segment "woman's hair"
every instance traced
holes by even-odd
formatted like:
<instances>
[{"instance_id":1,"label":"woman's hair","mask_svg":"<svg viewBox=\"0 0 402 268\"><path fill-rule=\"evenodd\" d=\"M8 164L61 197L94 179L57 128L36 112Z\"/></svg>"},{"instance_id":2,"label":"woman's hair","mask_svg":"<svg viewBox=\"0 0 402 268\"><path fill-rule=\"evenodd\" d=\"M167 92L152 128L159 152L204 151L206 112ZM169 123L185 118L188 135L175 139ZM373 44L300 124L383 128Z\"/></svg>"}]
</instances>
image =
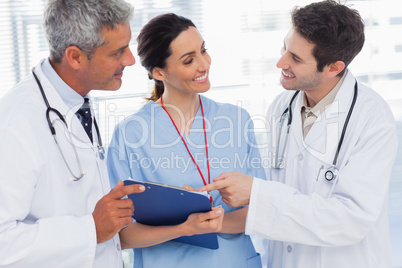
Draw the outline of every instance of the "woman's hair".
<instances>
[{"instance_id":1,"label":"woman's hair","mask_svg":"<svg viewBox=\"0 0 402 268\"><path fill-rule=\"evenodd\" d=\"M337 75L341 76L354 58L361 50L364 44L365 39L364 30L364 22L357 11L339 3L333 0L327 0L321 2L313 3L302 8L296 7L292 12L292 21L294 29L302 36L314 45L313 54L317 62L317 71L322 72L324 67L333 63L339 60L345 62L345 69Z\"/></svg>"},{"instance_id":2,"label":"woman's hair","mask_svg":"<svg viewBox=\"0 0 402 268\"><path fill-rule=\"evenodd\" d=\"M129 23L132 18L134 9L132 5L123 0L49 0L44 13L43 23L50 49L50 58L56 62L60 63L62 59L64 51L70 46L76 46L82 50L87 56L90 60L96 47L104 45L104 39L102 33L102 29L113 29L119 24Z\"/></svg>"},{"instance_id":3,"label":"woman's hair","mask_svg":"<svg viewBox=\"0 0 402 268\"><path fill-rule=\"evenodd\" d=\"M166 67L166 60L172 53L170 45L182 32L188 30L189 27L196 27L191 20L172 13L160 15L150 20L142 29L137 39L138 44L137 51L142 65L148 72L149 79L153 79L155 83L153 91L150 98L146 99L155 101L158 100L164 91L164 87L163 82L153 78L152 72L155 67L162 68L162 69Z\"/></svg>"}]
</instances>

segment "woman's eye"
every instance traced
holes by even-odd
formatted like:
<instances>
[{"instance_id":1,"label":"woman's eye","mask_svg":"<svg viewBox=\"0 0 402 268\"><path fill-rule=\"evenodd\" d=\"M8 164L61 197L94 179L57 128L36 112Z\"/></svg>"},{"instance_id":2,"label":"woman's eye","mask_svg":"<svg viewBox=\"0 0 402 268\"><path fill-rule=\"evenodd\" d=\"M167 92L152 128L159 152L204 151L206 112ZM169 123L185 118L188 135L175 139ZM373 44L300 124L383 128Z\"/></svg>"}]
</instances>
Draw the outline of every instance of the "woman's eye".
<instances>
[{"instance_id":1,"label":"woman's eye","mask_svg":"<svg viewBox=\"0 0 402 268\"><path fill-rule=\"evenodd\" d=\"M187 65L191 64L193 61L192 57L191 59L185 61L184 64Z\"/></svg>"}]
</instances>

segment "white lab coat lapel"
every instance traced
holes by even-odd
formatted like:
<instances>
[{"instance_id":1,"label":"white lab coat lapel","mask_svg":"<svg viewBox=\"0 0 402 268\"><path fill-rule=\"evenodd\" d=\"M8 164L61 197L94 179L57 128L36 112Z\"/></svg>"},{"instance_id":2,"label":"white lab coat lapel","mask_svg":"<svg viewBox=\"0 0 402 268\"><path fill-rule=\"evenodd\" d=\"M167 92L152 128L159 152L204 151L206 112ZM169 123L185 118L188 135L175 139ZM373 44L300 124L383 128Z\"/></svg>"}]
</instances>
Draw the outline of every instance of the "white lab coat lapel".
<instances>
[{"instance_id":1,"label":"white lab coat lapel","mask_svg":"<svg viewBox=\"0 0 402 268\"><path fill-rule=\"evenodd\" d=\"M339 139L339 128L342 127L339 123L339 118L343 112L339 110L339 101L335 100L326 110L326 111L319 116L316 120L306 137L303 143L304 148L312 155L318 159L327 164L331 166L333 159Z\"/></svg>"},{"instance_id":2,"label":"white lab coat lapel","mask_svg":"<svg viewBox=\"0 0 402 268\"><path fill-rule=\"evenodd\" d=\"M344 81L333 102L327 108L317 119L310 130L304 141L302 140L303 147L299 147L301 151L306 150L311 154L315 156L323 162L329 165L332 165L333 161L340 138L346 117L350 107L354 92L353 87L355 80L349 71ZM302 128L301 121L301 117L299 116L298 124L300 122L300 132ZM300 101L296 111L300 112L301 105L300 107L301 99ZM298 137L302 137L302 133L297 133Z\"/></svg>"},{"instance_id":3,"label":"white lab coat lapel","mask_svg":"<svg viewBox=\"0 0 402 268\"><path fill-rule=\"evenodd\" d=\"M294 153L289 155L289 157L292 157L292 155L296 155L303 152L306 149L304 149L302 128L302 124L300 111L302 102L303 92L300 92L294 101L294 104L292 108L292 121L289 138L290 138L288 146L288 151Z\"/></svg>"},{"instance_id":4,"label":"white lab coat lapel","mask_svg":"<svg viewBox=\"0 0 402 268\"><path fill-rule=\"evenodd\" d=\"M354 87L356 80L349 70L348 73L332 105L327 109L326 113L328 114L327 117L330 122L338 122L337 130L338 130L334 147L338 146L339 141L341 137L342 131L344 127L347 115L348 115L354 95ZM350 124L346 128L346 133L352 129ZM333 151L332 158L333 158L337 148L334 148ZM345 144L343 144L340 150L345 150ZM340 169L342 165L338 164L338 168Z\"/></svg>"},{"instance_id":5,"label":"white lab coat lapel","mask_svg":"<svg viewBox=\"0 0 402 268\"><path fill-rule=\"evenodd\" d=\"M303 193L307 192L311 185L305 183L301 180L297 179L304 176L300 174L302 173L315 168L308 163L303 162L306 147L303 140L302 123L300 109L301 109L302 97L303 95L301 91L298 95L292 108L292 114L293 118L289 138L289 142L287 152L288 153L286 162L287 168L284 169L285 173L283 173L285 183L297 188Z\"/></svg>"}]
</instances>

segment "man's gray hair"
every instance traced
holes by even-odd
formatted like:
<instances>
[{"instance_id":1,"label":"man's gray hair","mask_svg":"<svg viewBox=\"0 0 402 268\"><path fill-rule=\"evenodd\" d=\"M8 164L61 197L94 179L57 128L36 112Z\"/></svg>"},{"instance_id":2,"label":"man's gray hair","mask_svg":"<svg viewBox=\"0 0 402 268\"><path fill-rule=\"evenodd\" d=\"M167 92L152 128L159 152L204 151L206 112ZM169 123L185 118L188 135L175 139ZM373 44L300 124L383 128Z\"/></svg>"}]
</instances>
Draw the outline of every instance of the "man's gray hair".
<instances>
[{"instance_id":1,"label":"man's gray hair","mask_svg":"<svg viewBox=\"0 0 402 268\"><path fill-rule=\"evenodd\" d=\"M119 24L130 23L133 16L134 9L132 5L123 0L49 0L44 13L43 24L49 45L50 51L50 58L57 62L61 62L65 50L70 46L76 46L86 53L89 60L94 52L94 49L104 44L104 39L102 35L102 29L113 29Z\"/></svg>"}]
</instances>

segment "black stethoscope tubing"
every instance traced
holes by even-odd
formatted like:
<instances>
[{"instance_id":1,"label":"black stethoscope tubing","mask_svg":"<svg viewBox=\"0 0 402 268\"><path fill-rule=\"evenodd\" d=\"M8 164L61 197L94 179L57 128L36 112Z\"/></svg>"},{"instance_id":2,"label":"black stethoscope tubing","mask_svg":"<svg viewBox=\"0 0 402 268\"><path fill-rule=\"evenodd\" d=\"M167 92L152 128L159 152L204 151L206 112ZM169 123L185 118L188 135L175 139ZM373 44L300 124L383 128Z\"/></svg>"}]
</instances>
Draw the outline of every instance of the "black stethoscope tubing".
<instances>
[{"instance_id":1,"label":"black stethoscope tubing","mask_svg":"<svg viewBox=\"0 0 402 268\"><path fill-rule=\"evenodd\" d=\"M347 116L345 121L340 139L338 145L334 158L333 163L334 167L337 164L338 158L339 153L344 139L347 127L348 124L353 110L357 99L358 90L357 81L355 83L354 90L354 94L352 102Z\"/></svg>"},{"instance_id":2,"label":"black stethoscope tubing","mask_svg":"<svg viewBox=\"0 0 402 268\"><path fill-rule=\"evenodd\" d=\"M51 131L52 135L55 135L56 133L55 129L52 124L50 118L50 112L54 112L66 126L67 128L67 124L64 118L60 112L56 109L50 106L50 105L46 96L43 88L40 81L39 80L34 71L32 69L32 73L37 83L40 90L42 96L47 108L46 112L46 116L50 131ZM94 119L94 125L97 133L98 139L98 144L101 148L103 146L98 125L95 118Z\"/></svg>"},{"instance_id":3,"label":"black stethoscope tubing","mask_svg":"<svg viewBox=\"0 0 402 268\"><path fill-rule=\"evenodd\" d=\"M288 122L287 123L287 127L291 127L290 126L292 122L292 110L291 105L292 107L293 102L300 91L296 91L292 97L287 108L285 110L282 115L286 114L289 110Z\"/></svg>"},{"instance_id":4,"label":"black stethoscope tubing","mask_svg":"<svg viewBox=\"0 0 402 268\"><path fill-rule=\"evenodd\" d=\"M47 98L43 88L37 76L33 69L32 72L40 91L47 108L46 111L46 117L48 124L50 130L52 135L53 136L62 156L64 161L72 176L75 178L70 181L79 181L86 173L82 168L81 162L74 146L74 152L76 156L77 163L80 171L80 175L75 175L72 170L70 166L67 162L67 160L61 149L56 136L56 131L51 121L50 116L51 112L55 113L59 118L65 125L68 130L68 126L62 114L56 109L50 106ZM97 133L98 139L98 144L97 144L99 156L103 161L104 157L104 151L100 134L99 128L95 118L94 119L94 125Z\"/></svg>"},{"instance_id":5,"label":"black stethoscope tubing","mask_svg":"<svg viewBox=\"0 0 402 268\"><path fill-rule=\"evenodd\" d=\"M325 178L329 181L333 180L335 178L337 171L335 167L337 164L338 159L342 144L343 143L346 132L347 127L353 110L357 99L358 89L357 81L356 80L354 87L354 94L353 99L346 118L345 121L342 131L341 135L333 161L333 169L328 169L325 173ZM292 109L291 107L293 102L300 91L296 91L294 95L292 97L287 108L285 110L282 115L286 114L289 110L288 122L287 125L288 129L289 129L292 122Z\"/></svg>"}]
</instances>

